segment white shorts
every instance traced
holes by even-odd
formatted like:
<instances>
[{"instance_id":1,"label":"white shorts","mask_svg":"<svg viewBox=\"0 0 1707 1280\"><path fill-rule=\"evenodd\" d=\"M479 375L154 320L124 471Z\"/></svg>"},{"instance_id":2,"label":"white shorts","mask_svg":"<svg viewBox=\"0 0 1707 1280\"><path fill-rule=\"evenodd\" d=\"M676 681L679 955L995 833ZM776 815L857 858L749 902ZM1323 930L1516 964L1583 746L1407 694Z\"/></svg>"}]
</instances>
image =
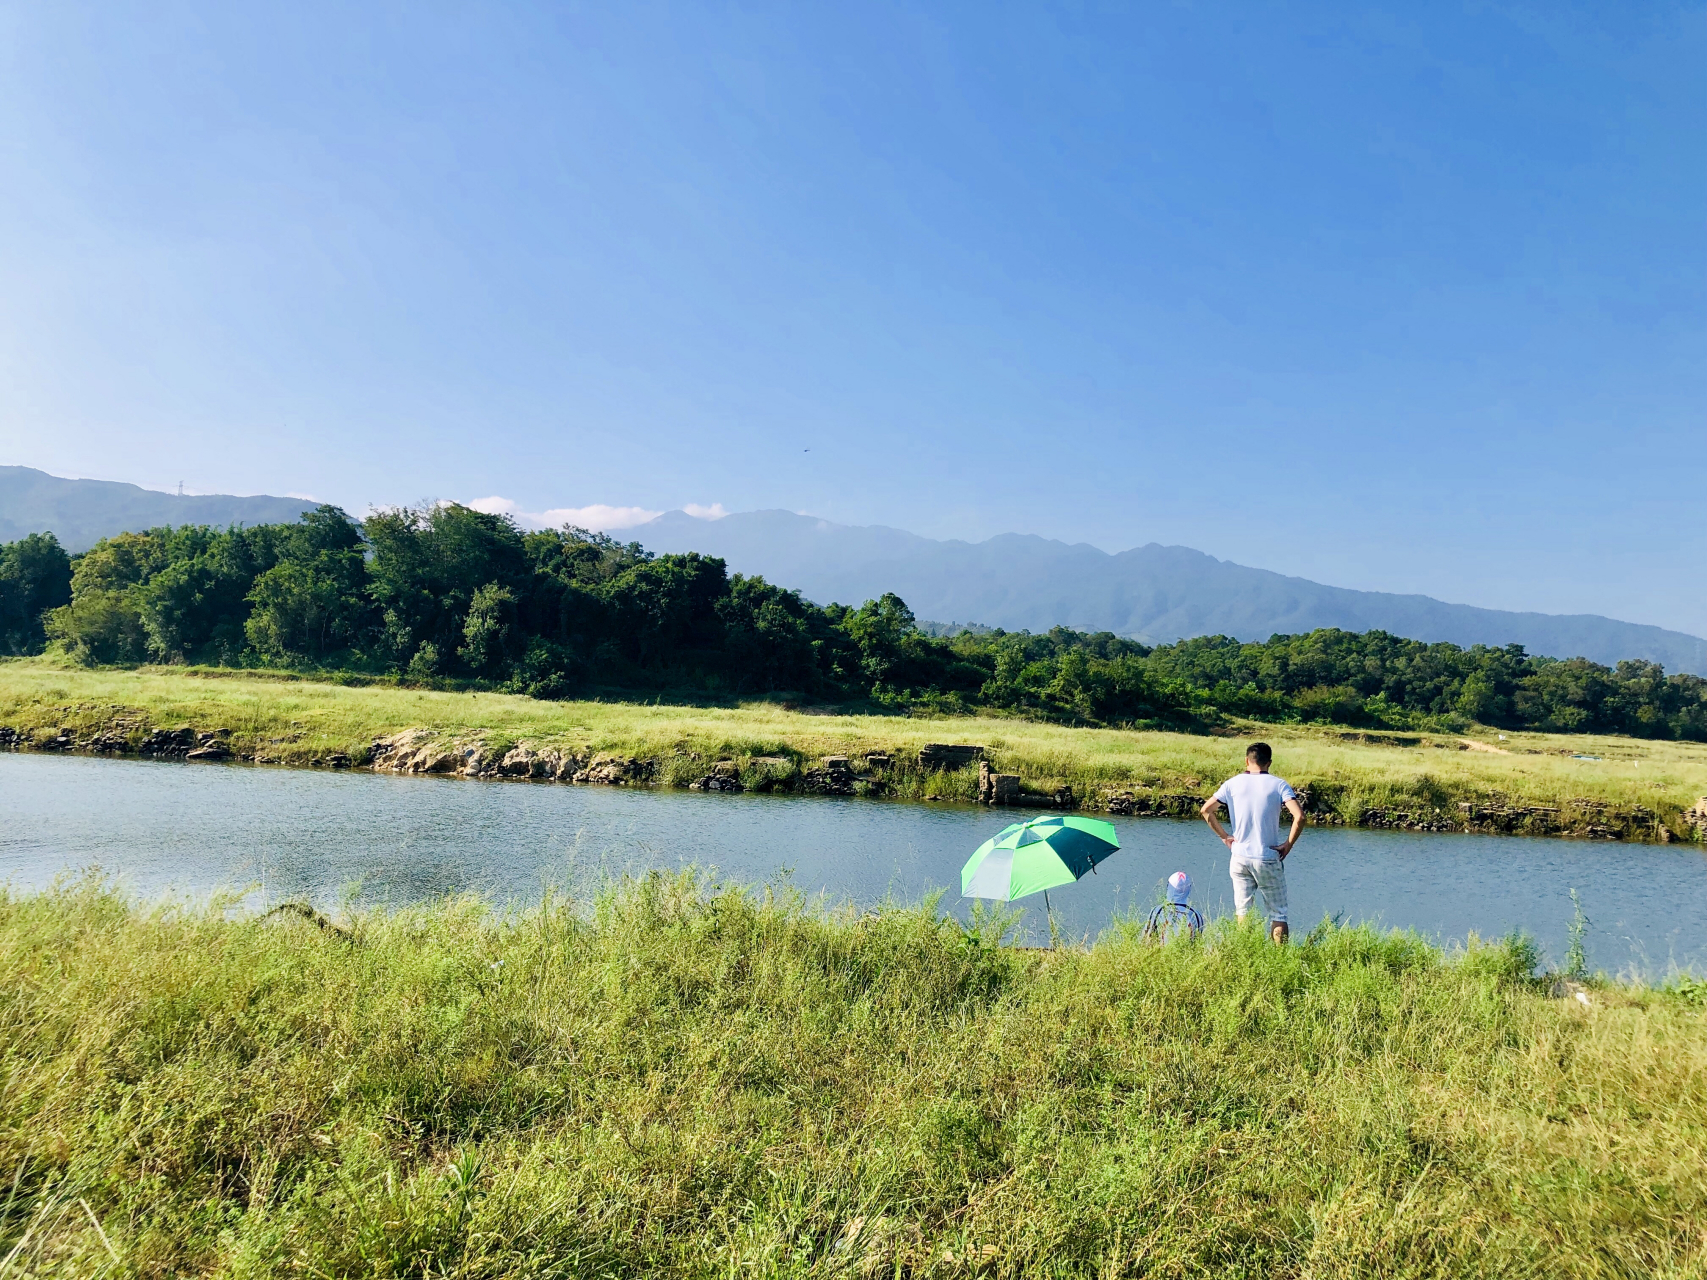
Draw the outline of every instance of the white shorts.
<instances>
[{"instance_id":1,"label":"white shorts","mask_svg":"<svg viewBox=\"0 0 1707 1280\"><path fill-rule=\"evenodd\" d=\"M1287 894L1283 865L1279 860L1265 861L1234 857L1230 864L1236 914L1241 919L1247 914L1260 890L1265 915L1271 923L1283 923L1287 921Z\"/></svg>"}]
</instances>

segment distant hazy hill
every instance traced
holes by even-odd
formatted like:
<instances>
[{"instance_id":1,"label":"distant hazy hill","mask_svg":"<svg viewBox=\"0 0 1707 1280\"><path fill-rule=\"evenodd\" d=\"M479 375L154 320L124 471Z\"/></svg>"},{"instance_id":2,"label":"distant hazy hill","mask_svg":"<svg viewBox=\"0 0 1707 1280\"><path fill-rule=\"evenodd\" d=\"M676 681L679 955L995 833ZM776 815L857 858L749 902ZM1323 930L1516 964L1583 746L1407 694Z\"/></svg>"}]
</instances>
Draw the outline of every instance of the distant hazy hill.
<instances>
[{"instance_id":1,"label":"distant hazy hill","mask_svg":"<svg viewBox=\"0 0 1707 1280\"><path fill-rule=\"evenodd\" d=\"M759 511L708 521L672 511L629 533L655 551L697 551L722 556L735 571L760 574L820 602L857 603L889 590L903 597L919 618L1039 630L1060 624L1083 630L1108 630L1154 643L1216 633L1254 640L1330 626L1356 631L1379 629L1426 641L1522 645L1533 654L1586 657L1609 664L1628 657L1662 662L1667 670L1707 674L1707 640L1678 632L1596 616L1507 612L1445 603L1428 597L1342 589L1222 561L1191 549L1153 544L1112 555L1090 546L1009 533L980 543L933 540L892 528L842 526L784 511Z\"/></svg>"},{"instance_id":2,"label":"distant hazy hill","mask_svg":"<svg viewBox=\"0 0 1707 1280\"><path fill-rule=\"evenodd\" d=\"M303 512L317 505L303 500L267 496L179 495L147 490L128 483L64 479L27 467L0 466L0 542L11 541L33 532L53 532L64 547L73 552L89 549L101 538L125 531L165 525L202 524L220 526L294 521Z\"/></svg>"}]
</instances>

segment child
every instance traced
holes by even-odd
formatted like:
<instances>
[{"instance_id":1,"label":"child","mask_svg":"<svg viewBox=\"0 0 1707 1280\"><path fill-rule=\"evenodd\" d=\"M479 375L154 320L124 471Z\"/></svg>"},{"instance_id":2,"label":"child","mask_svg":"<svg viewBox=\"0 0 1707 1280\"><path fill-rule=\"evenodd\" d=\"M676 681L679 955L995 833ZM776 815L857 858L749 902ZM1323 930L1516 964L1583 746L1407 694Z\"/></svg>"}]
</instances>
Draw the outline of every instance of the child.
<instances>
[{"instance_id":1,"label":"child","mask_svg":"<svg viewBox=\"0 0 1707 1280\"><path fill-rule=\"evenodd\" d=\"M1167 902L1156 907L1150 916L1143 937L1166 941L1175 936L1198 937L1204 929L1204 921L1199 912L1188 904L1193 882L1185 871L1177 871L1168 879Z\"/></svg>"}]
</instances>

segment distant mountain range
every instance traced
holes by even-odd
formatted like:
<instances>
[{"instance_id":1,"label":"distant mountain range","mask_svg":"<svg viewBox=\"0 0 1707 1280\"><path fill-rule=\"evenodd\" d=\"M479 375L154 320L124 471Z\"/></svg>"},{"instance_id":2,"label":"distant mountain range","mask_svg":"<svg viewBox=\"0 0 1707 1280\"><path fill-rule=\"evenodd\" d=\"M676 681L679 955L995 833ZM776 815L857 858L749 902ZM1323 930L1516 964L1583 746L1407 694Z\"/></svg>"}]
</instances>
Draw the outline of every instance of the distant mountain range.
<instances>
[{"instance_id":1,"label":"distant mountain range","mask_svg":"<svg viewBox=\"0 0 1707 1280\"><path fill-rule=\"evenodd\" d=\"M64 479L28 467L0 466L0 542L12 541L32 532L53 532L63 547L72 552L87 550L102 538L122 531L181 524L244 525L292 521L318 504L311 501L270 496L178 495L147 490L128 483Z\"/></svg>"},{"instance_id":2,"label":"distant mountain range","mask_svg":"<svg viewBox=\"0 0 1707 1280\"><path fill-rule=\"evenodd\" d=\"M743 512L712 521L673 511L624 533L657 552L697 551L723 557L734 571L758 574L818 601L856 604L890 590L902 597L920 619L1043 631L1054 625L1114 632L1154 643L1217 633L1253 640L1329 626L1355 631L1378 629L1425 641L1522 645L1533 654L1588 657L1606 663L1645 657L1673 670L1707 675L1707 640L1679 632L1596 616L1507 612L1446 603L1424 596L1348 590L1222 561L1188 548L1153 544L1112 555L1091 546L1010 533L977 543L935 540L883 526L845 526L785 511ZM119 531L189 523L223 525L293 521L315 502L273 496L173 495L115 482L64 479L27 467L0 466L0 543L49 530L73 553Z\"/></svg>"},{"instance_id":3,"label":"distant mountain range","mask_svg":"<svg viewBox=\"0 0 1707 1280\"><path fill-rule=\"evenodd\" d=\"M978 543L933 540L890 527L839 525L790 512L773 510L735 514L713 521L673 511L625 533L655 551L698 551L723 557L734 571L760 574L820 602L857 603L890 590L901 596L921 619L1043 631L1056 624L1089 631L1106 630L1156 644L1211 633L1251 640L1333 626L1357 632L1375 629L1427 641L1498 645L1517 643L1536 654L1585 657L1610 664L1629 657L1661 662L1667 670L1707 674L1707 640L1684 633L1597 616L1509 612L1441 602L1430 597L1343 589L1223 561L1189 548L1152 544L1111 555L1087 544L1069 544L1028 535L1006 534Z\"/></svg>"}]
</instances>

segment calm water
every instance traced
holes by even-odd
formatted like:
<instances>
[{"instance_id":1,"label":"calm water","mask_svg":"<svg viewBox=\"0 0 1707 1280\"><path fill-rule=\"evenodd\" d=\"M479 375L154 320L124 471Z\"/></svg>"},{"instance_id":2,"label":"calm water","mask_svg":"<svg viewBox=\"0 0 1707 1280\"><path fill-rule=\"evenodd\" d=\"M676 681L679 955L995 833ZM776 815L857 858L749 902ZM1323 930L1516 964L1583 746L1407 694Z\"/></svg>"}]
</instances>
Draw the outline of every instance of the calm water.
<instances>
[{"instance_id":1,"label":"calm water","mask_svg":"<svg viewBox=\"0 0 1707 1280\"><path fill-rule=\"evenodd\" d=\"M140 896L256 886L255 899L408 903L458 890L477 890L505 903L536 901L547 883L574 893L610 874L697 864L740 884L781 883L863 904L959 884L959 868L978 843L1011 820L1012 814L962 807L859 800L637 791L611 788L0 753L0 881L20 890L45 886L64 873L98 866ZM1328 914L1414 928L1443 941L1527 929L1554 958L1564 953L1575 887L1592 922L1587 941L1593 964L1613 972L1662 977L1676 968L1707 974L1707 860L1698 849L1574 841L1309 829L1287 865L1293 927L1302 930ZM1057 921L1070 936L1095 935L1115 913L1149 909L1168 873L1184 868L1196 880L1195 902L1209 914L1232 909L1224 850L1200 822L1116 818L1123 849L1081 882L1049 893ZM1025 925L1033 939L1046 933L1041 898L1027 899ZM966 904L952 891L943 905L963 914Z\"/></svg>"}]
</instances>

